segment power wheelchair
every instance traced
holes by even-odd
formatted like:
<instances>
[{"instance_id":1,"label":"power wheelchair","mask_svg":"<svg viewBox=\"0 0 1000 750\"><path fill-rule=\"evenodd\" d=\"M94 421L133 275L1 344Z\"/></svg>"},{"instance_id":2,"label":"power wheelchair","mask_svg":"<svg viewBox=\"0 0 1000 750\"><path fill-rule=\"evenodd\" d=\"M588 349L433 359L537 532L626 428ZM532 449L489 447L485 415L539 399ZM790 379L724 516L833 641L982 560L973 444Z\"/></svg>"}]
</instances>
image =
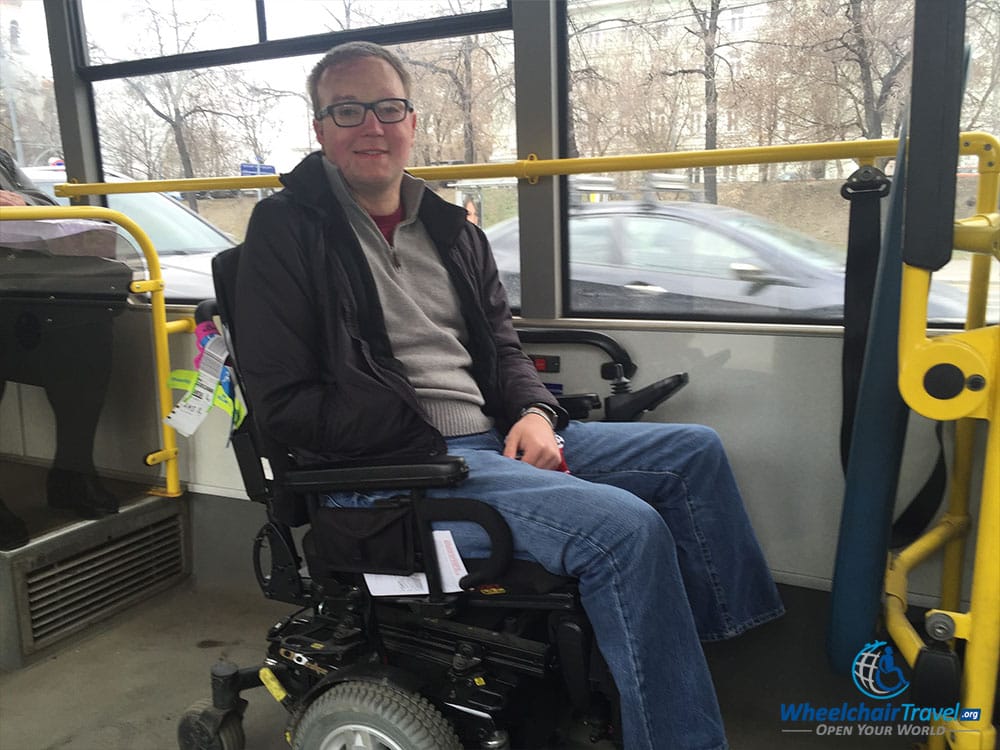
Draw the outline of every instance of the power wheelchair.
<instances>
[{"instance_id":1,"label":"power wheelchair","mask_svg":"<svg viewBox=\"0 0 1000 750\"><path fill-rule=\"evenodd\" d=\"M552 575L539 565L513 558L511 533L497 510L473 499L440 499L426 496L429 489L459 484L469 471L462 458L448 457L421 463L300 466L254 426L252 402L239 379L237 330L233 326L233 294L241 246L218 254L212 263L217 297L198 306L199 320L218 315L249 415L230 437L249 498L265 505L267 519L253 543L253 566L263 595L299 608L269 629L263 663L245 669L221 660L211 670L211 699L193 704L179 720L178 735L180 750L243 750L242 718L248 704L240 692L263 685L289 712L285 736L292 748L335 750L359 747L393 750L525 749L549 747L558 742L557 718L568 708L588 724L592 742L607 738L621 747L618 701L615 685L596 645L573 579ZM632 393L628 383L637 366L615 340L595 332L536 330L519 331L524 343L576 342L599 347L613 359L601 369L614 391L604 402L605 417L624 422L656 407L688 381L682 372ZM490 558L464 561L469 573L459 581L462 593L444 593L431 530L433 521L473 521L486 530L491 542ZM399 496L368 509L321 508L316 498L327 491L397 489ZM364 579L366 573L406 576L423 572L429 594L372 597ZM572 418L584 418L601 403L595 393L561 397Z\"/></svg>"}]
</instances>

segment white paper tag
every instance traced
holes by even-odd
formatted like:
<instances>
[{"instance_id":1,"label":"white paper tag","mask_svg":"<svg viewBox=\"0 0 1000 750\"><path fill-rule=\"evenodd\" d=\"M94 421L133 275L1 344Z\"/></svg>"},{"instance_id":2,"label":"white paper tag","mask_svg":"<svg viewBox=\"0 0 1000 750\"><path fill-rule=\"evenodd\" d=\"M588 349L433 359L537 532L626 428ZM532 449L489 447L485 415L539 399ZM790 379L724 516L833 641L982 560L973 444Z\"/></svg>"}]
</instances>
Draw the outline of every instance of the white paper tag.
<instances>
[{"instance_id":1,"label":"white paper tag","mask_svg":"<svg viewBox=\"0 0 1000 750\"><path fill-rule=\"evenodd\" d=\"M440 573L443 593L456 593L462 591L458 581L467 574L467 570L460 556L450 530L436 530L432 532ZM363 574L371 595L376 596L424 595L430 593L425 573L420 572L407 576L400 576L377 574Z\"/></svg>"},{"instance_id":2,"label":"white paper tag","mask_svg":"<svg viewBox=\"0 0 1000 750\"><path fill-rule=\"evenodd\" d=\"M467 575L467 570L458 551L451 532L447 530L434 530L432 532L441 580L443 593L456 593L462 591L459 582L461 578Z\"/></svg>"},{"instance_id":3,"label":"white paper tag","mask_svg":"<svg viewBox=\"0 0 1000 750\"><path fill-rule=\"evenodd\" d=\"M228 355L228 350L222 336L214 336L205 345L196 381L191 391L184 395L164 421L182 435L187 437L193 434L204 420L213 403L215 391Z\"/></svg>"},{"instance_id":4,"label":"white paper tag","mask_svg":"<svg viewBox=\"0 0 1000 750\"><path fill-rule=\"evenodd\" d=\"M372 596L427 595L429 590L425 574L421 572L406 576L401 576L364 573L364 578Z\"/></svg>"}]
</instances>

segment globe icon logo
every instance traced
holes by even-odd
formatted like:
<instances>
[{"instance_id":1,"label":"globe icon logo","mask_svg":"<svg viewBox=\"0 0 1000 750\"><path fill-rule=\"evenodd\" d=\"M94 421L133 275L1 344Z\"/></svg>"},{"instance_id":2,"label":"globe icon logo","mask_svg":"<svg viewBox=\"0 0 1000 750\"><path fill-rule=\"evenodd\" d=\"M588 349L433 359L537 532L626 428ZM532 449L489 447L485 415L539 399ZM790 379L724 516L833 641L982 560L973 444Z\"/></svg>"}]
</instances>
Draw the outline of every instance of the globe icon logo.
<instances>
[{"instance_id":1,"label":"globe icon logo","mask_svg":"<svg viewBox=\"0 0 1000 750\"><path fill-rule=\"evenodd\" d=\"M857 654L852 665L852 678L859 691L873 699L886 700L902 694L909 686L901 668L895 662L895 651L884 641L876 641L866 644Z\"/></svg>"}]
</instances>

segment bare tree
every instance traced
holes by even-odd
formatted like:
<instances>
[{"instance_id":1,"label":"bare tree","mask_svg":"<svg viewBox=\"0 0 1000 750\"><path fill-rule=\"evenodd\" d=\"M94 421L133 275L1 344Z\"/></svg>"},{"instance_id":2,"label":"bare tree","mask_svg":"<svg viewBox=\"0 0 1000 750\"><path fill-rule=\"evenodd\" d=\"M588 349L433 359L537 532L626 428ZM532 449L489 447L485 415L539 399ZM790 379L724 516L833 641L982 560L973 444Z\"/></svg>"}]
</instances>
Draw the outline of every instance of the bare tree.
<instances>
[{"instance_id":1,"label":"bare tree","mask_svg":"<svg viewBox=\"0 0 1000 750\"><path fill-rule=\"evenodd\" d=\"M153 180L164 178L163 161L167 143L167 135L160 120L148 110L135 107L133 97L126 95L108 96L98 113L100 131L105 141L114 146L105 150L104 158L105 166L136 178Z\"/></svg>"},{"instance_id":2,"label":"bare tree","mask_svg":"<svg viewBox=\"0 0 1000 750\"><path fill-rule=\"evenodd\" d=\"M742 74L734 79L733 84L722 101L726 118L731 124L730 130L736 131L747 140L739 145L752 146L771 146L787 141L788 111L798 99L798 91L783 46L759 46L750 56ZM761 163L758 167L759 180L764 181L769 180L776 165Z\"/></svg>"},{"instance_id":3,"label":"bare tree","mask_svg":"<svg viewBox=\"0 0 1000 750\"><path fill-rule=\"evenodd\" d=\"M584 154L588 156L603 156L625 130L625 124L618 114L618 104L629 94L621 89L622 84L632 79L623 68L632 58L623 38L620 46L593 44L591 39L602 34L605 29L614 29L618 37L623 37L623 29L641 24L641 20L625 18L598 18L594 20L583 20L572 13L568 19L568 45L570 49L570 69L567 78L567 96L569 107L566 157L576 158ZM585 143L582 152L579 144L578 127Z\"/></svg>"},{"instance_id":4,"label":"bare tree","mask_svg":"<svg viewBox=\"0 0 1000 750\"><path fill-rule=\"evenodd\" d=\"M45 163L48 158L61 156L61 143L52 82L48 76L30 68L23 47L17 44L15 35L0 34L0 146L9 151L20 164L28 166Z\"/></svg>"},{"instance_id":5,"label":"bare tree","mask_svg":"<svg viewBox=\"0 0 1000 750\"><path fill-rule=\"evenodd\" d=\"M842 19L836 12L825 13L817 0L786 0L772 5L767 21L759 30L756 38L748 41L750 49L742 73L734 82L725 103L727 113L735 112L749 145L769 146L778 144L844 140L858 136L853 107L842 92L844 74L823 51L827 41L842 34ZM760 180L768 180L779 166L762 164L759 168ZM814 176L823 176L826 164L818 162L813 165Z\"/></svg>"},{"instance_id":6,"label":"bare tree","mask_svg":"<svg viewBox=\"0 0 1000 750\"><path fill-rule=\"evenodd\" d=\"M439 87L442 83L455 98L458 108L463 148L462 160L466 163L476 163L476 128L473 118L473 87L472 68L473 43L471 37L464 37L433 46L437 48L429 59L424 57L431 49L431 45L417 45L416 56L404 51L401 56L410 68L422 68L429 72Z\"/></svg>"},{"instance_id":7,"label":"bare tree","mask_svg":"<svg viewBox=\"0 0 1000 750\"><path fill-rule=\"evenodd\" d=\"M806 133L814 139L857 137L876 139L897 132L911 58L913 3L894 0L779 0L771 6L772 24L761 40L765 47L755 51L756 63L771 54L781 57L796 75L802 102L786 111L786 119L792 126L792 139ZM819 106L801 106L806 103Z\"/></svg>"},{"instance_id":8,"label":"bare tree","mask_svg":"<svg viewBox=\"0 0 1000 750\"><path fill-rule=\"evenodd\" d=\"M746 74L736 83L736 97L730 102L756 133L760 144L835 141L859 137L880 138L898 131L910 61L912 3L897 3L886 0L777 0L769 6L769 19L753 42ZM811 176L819 178L826 174L826 162L817 162L810 167ZM774 168L761 166L761 179L768 179Z\"/></svg>"},{"instance_id":9,"label":"bare tree","mask_svg":"<svg viewBox=\"0 0 1000 750\"><path fill-rule=\"evenodd\" d=\"M710 150L718 147L718 90L717 79L719 38L719 16L722 10L720 0L708 0L707 7L699 7L694 0L687 0L697 23L697 28L687 30L696 36L701 43L702 63L699 73L704 77L704 94L705 116L704 124L705 148ZM704 167L704 188L706 200L711 203L718 203L716 166Z\"/></svg>"},{"instance_id":10,"label":"bare tree","mask_svg":"<svg viewBox=\"0 0 1000 750\"><path fill-rule=\"evenodd\" d=\"M370 4L364 0L339 0L335 3L328 3L324 9L328 20L326 27L330 30L346 30L354 28L358 25L355 21L360 21L362 25L377 25L378 21L368 8Z\"/></svg>"},{"instance_id":11,"label":"bare tree","mask_svg":"<svg viewBox=\"0 0 1000 750\"><path fill-rule=\"evenodd\" d=\"M883 138L885 130L885 119L893 115L890 109L898 97L908 71L911 58L912 11L903 10L900 3L881 3L877 0L847 0L844 12L849 26L836 41L831 41L828 49L840 58L841 63L855 67L856 86L846 91L855 102L862 136L871 139ZM890 129L895 133L899 124L894 122Z\"/></svg>"},{"instance_id":12,"label":"bare tree","mask_svg":"<svg viewBox=\"0 0 1000 750\"><path fill-rule=\"evenodd\" d=\"M495 145L494 117L503 108L512 89L512 66L501 39L495 35L478 35L406 45L396 50L413 73L413 95L419 110L419 123L416 155L425 164L453 161L472 163L488 160Z\"/></svg>"},{"instance_id":13,"label":"bare tree","mask_svg":"<svg viewBox=\"0 0 1000 750\"><path fill-rule=\"evenodd\" d=\"M276 101L284 97L301 97L300 93L271 88L250 81L241 67L188 70L127 79L119 92L109 92L100 98L98 112L107 162L118 165L128 173L149 178L206 176L231 173L236 163L248 159L262 163L270 153L269 142L278 128L273 115ZM145 0L137 15L144 24L145 33L137 36L137 45L152 46L162 55L177 54L195 50L198 31L214 16L210 8L196 17L182 16L178 3L161 4ZM102 50L94 48L91 53L95 59L107 58ZM188 199L192 208L197 208L192 194ZM166 143L172 144L173 149L164 149ZM158 131L153 122L160 122Z\"/></svg>"},{"instance_id":14,"label":"bare tree","mask_svg":"<svg viewBox=\"0 0 1000 750\"><path fill-rule=\"evenodd\" d=\"M568 78L570 116L567 156L597 156L615 153L655 150L675 150L688 133L692 118L692 97L685 77L663 76L662 71L683 68L678 51L681 46L676 24L677 12L661 3L645 2L632 5L630 18L603 15L603 6L582 6L569 16L570 68Z\"/></svg>"},{"instance_id":15,"label":"bare tree","mask_svg":"<svg viewBox=\"0 0 1000 750\"><path fill-rule=\"evenodd\" d=\"M971 47L971 68L968 81L962 123L963 130L983 130L996 134L1000 133L1000 0L970 0L968 4L967 37Z\"/></svg>"}]
</instances>

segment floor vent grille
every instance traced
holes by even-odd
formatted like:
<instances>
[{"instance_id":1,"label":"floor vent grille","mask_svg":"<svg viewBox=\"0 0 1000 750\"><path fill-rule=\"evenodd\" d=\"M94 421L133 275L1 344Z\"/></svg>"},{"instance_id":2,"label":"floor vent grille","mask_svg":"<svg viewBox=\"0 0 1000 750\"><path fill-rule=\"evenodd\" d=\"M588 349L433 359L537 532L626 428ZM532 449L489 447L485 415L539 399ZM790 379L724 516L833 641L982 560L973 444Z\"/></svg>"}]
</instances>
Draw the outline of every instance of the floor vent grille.
<instances>
[{"instance_id":1,"label":"floor vent grille","mask_svg":"<svg viewBox=\"0 0 1000 750\"><path fill-rule=\"evenodd\" d=\"M178 580L185 575L184 532L181 516L172 515L27 573L25 579L31 637L35 650L133 603Z\"/></svg>"}]
</instances>

